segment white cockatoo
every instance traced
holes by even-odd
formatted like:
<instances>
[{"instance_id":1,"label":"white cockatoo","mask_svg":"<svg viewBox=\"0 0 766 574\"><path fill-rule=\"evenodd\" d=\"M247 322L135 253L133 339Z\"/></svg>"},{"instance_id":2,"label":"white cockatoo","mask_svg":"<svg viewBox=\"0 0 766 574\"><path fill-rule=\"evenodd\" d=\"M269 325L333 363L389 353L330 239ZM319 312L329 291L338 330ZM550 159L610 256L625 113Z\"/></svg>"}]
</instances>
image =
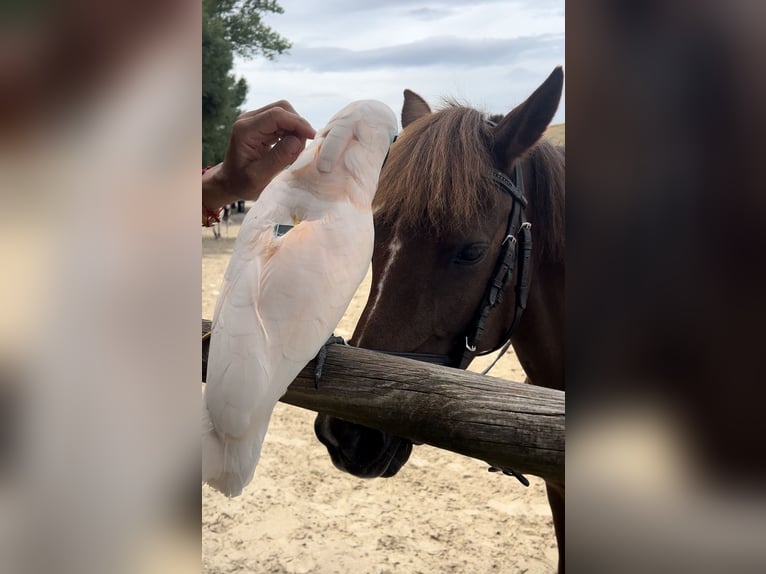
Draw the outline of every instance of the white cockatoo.
<instances>
[{"instance_id":1,"label":"white cockatoo","mask_svg":"<svg viewBox=\"0 0 766 574\"><path fill-rule=\"evenodd\" d=\"M397 119L389 107L374 100L355 101L338 112L291 166L279 174L265 189L243 221L215 308L207 367L207 383L203 395L202 430L202 480L228 496L237 496L252 479L272 412L294 378L320 351L344 313L368 269L373 249L374 233L371 206L382 165L397 131Z\"/></svg>"}]
</instances>

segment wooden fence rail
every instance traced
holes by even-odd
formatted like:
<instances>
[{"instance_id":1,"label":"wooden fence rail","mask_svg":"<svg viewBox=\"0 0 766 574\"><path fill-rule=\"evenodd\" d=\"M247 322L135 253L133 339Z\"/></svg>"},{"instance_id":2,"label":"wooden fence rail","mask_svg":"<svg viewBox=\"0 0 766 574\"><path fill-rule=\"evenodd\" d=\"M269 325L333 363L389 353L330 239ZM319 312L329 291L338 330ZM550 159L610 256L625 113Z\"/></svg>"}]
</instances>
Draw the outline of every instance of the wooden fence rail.
<instances>
[{"instance_id":1,"label":"wooden fence rail","mask_svg":"<svg viewBox=\"0 0 766 574\"><path fill-rule=\"evenodd\" d=\"M406 438L482 460L492 465L557 481L564 481L565 396L563 392L416 361L364 349L336 345L329 347L320 389L314 389L313 361L300 373L281 400L286 403L330 415ZM203 343L203 381L205 380L208 343ZM202 333L209 332L211 322L202 320Z\"/></svg>"}]
</instances>

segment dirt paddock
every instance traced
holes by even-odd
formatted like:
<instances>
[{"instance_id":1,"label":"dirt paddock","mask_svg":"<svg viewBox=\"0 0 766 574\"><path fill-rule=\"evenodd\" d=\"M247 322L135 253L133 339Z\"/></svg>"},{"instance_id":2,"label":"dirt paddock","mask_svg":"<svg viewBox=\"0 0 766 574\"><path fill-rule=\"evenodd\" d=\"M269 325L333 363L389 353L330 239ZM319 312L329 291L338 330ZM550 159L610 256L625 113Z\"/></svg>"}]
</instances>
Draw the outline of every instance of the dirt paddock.
<instances>
[{"instance_id":1,"label":"dirt paddock","mask_svg":"<svg viewBox=\"0 0 766 574\"><path fill-rule=\"evenodd\" d=\"M203 513L202 536L203 571L210 574L235 572L315 574L481 573L485 572L548 573L555 571L557 551L543 480L531 476L529 489L514 479L487 471L486 463L427 446L416 446L408 463L394 478L361 480L336 470L313 432L314 412L279 403L274 413L254 479L241 497L229 500L207 486L203 487ZM233 214L229 230L222 224L222 238L215 240L210 229L202 229L202 317L212 318L216 297L243 214ZM369 273L335 333L349 338L370 291ZM525 376L511 351L494 367L492 375L522 382ZM476 360L471 370L481 370L491 359Z\"/></svg>"}]
</instances>

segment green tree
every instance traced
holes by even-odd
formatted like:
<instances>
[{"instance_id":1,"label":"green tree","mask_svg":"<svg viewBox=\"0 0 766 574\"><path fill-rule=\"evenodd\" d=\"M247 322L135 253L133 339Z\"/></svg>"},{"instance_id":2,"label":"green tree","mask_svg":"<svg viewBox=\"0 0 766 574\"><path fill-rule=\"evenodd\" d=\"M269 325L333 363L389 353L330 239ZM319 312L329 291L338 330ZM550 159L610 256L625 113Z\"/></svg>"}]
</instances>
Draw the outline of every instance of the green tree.
<instances>
[{"instance_id":1,"label":"green tree","mask_svg":"<svg viewBox=\"0 0 766 574\"><path fill-rule=\"evenodd\" d=\"M274 0L202 0L202 120L203 144L202 165L214 165L223 159L231 127L238 114L247 94L247 84L243 78L236 79L232 72L234 55L249 58L259 55L271 59L291 48L288 41L262 22L262 15L267 12L283 13L282 7Z\"/></svg>"}]
</instances>

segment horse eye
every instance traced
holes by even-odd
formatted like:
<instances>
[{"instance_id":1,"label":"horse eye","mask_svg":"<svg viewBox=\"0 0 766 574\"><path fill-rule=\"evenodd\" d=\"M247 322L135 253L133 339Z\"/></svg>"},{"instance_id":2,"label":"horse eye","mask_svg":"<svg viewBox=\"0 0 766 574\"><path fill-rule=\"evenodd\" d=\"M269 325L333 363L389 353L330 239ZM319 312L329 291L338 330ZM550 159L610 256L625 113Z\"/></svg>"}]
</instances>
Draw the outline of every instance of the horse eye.
<instances>
[{"instance_id":1,"label":"horse eye","mask_svg":"<svg viewBox=\"0 0 766 574\"><path fill-rule=\"evenodd\" d=\"M487 244L483 243L472 243L464 246L455 258L455 262L460 265L470 265L475 264L482 260L487 250Z\"/></svg>"}]
</instances>

